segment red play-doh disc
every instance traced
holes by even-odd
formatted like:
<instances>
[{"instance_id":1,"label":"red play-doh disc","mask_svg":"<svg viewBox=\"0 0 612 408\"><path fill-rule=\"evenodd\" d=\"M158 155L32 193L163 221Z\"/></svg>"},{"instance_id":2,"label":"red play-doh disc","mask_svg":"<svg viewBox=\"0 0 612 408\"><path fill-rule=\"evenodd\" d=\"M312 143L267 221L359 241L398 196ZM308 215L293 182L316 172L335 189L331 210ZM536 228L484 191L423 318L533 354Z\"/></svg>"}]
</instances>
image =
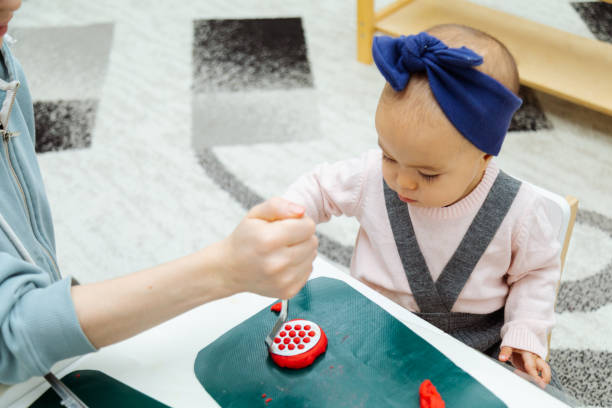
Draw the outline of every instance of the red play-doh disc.
<instances>
[{"instance_id":1,"label":"red play-doh disc","mask_svg":"<svg viewBox=\"0 0 612 408\"><path fill-rule=\"evenodd\" d=\"M284 330L291 331L295 331L293 336L282 339L277 335L269 349L269 353L274 362L281 367L295 369L299 369L311 365L318 356L325 352L327 345L327 339L325 333L316 323L301 319L295 319L285 323ZM302 337L299 332L295 332L307 327L309 331L306 337ZM279 339L277 343L276 339Z\"/></svg>"}]
</instances>

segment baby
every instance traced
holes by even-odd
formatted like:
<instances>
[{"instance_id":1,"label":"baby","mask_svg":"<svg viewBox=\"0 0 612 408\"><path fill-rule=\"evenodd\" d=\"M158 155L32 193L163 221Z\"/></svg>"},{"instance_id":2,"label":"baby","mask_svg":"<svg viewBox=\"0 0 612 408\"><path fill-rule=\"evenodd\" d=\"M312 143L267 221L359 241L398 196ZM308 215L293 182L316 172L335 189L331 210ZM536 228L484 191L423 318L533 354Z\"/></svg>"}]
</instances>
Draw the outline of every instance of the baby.
<instances>
[{"instance_id":1,"label":"baby","mask_svg":"<svg viewBox=\"0 0 612 408\"><path fill-rule=\"evenodd\" d=\"M419 35L398 38L374 37L373 59L387 81L380 97L375 118L379 149L373 150L358 158L320 166L291 185L285 197L306 207L307 214L317 223L328 221L332 215L356 216L360 226L351 263L352 275L466 344L525 371L542 384L551 382L551 369L545 360L547 352L547 336L554 323L555 287L560 275L559 247L544 209L543 199L530 186L511 177L500 170L493 159L499 152L511 118L522 102L516 95L519 86L517 69L512 56L502 44L485 33L459 25L435 26ZM553 384L558 385L553 372Z\"/></svg>"}]
</instances>

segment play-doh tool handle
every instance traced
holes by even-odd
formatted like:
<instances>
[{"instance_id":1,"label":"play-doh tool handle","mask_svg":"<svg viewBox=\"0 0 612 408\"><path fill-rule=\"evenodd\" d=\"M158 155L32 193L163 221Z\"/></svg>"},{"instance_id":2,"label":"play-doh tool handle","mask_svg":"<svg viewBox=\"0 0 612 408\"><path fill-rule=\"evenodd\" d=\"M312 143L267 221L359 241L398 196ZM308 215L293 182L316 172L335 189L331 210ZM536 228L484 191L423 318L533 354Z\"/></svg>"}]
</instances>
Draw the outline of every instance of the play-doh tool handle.
<instances>
[{"instance_id":1,"label":"play-doh tool handle","mask_svg":"<svg viewBox=\"0 0 612 408\"><path fill-rule=\"evenodd\" d=\"M282 326L285 322L287 318L288 312L288 299L283 299L282 302L281 310L278 318L271 331L268 335L265 340L269 348L273 343L273 339L279 331Z\"/></svg>"}]
</instances>

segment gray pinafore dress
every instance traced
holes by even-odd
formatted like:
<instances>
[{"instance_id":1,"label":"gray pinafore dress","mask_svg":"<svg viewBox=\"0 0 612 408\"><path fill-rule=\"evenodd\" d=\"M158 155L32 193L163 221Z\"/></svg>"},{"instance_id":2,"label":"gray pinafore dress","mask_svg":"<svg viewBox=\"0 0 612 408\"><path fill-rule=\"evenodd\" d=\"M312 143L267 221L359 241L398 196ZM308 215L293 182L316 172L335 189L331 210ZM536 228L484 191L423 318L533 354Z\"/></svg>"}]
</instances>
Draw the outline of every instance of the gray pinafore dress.
<instances>
[{"instance_id":1,"label":"gray pinafore dress","mask_svg":"<svg viewBox=\"0 0 612 408\"><path fill-rule=\"evenodd\" d=\"M464 286L482 255L490 243L506 215L522 183L500 171L489 193L455 252L435 283L432 278L418 244L411 221L407 205L399 199L396 193L383 181L386 206L396 245L412 292L420 311L417 315L466 344L496 358L501 340L500 331L504 321L504 307L489 314L479 314L452 312L452 308Z\"/></svg>"},{"instance_id":2,"label":"gray pinafore dress","mask_svg":"<svg viewBox=\"0 0 612 408\"><path fill-rule=\"evenodd\" d=\"M406 203L402 202L383 180L385 201L389 219L400 258L412 292L420 311L417 315L435 326L466 344L496 359L500 351L501 337L500 332L504 322L504 307L487 314L478 314L455 312L450 311L479 260L492 240L510 208L521 186L520 181L500 171L485 200L461 241L457 249L434 283L418 244ZM562 390L555 372L553 370L551 384Z\"/></svg>"}]
</instances>

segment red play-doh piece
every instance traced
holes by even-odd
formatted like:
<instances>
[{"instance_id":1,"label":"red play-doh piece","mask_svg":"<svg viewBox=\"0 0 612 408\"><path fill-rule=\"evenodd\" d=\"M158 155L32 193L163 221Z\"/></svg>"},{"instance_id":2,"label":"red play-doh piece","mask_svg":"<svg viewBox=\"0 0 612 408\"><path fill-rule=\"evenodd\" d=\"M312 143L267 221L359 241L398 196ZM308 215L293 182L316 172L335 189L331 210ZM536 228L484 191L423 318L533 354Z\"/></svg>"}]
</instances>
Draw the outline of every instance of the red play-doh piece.
<instances>
[{"instance_id":1,"label":"red play-doh piece","mask_svg":"<svg viewBox=\"0 0 612 408\"><path fill-rule=\"evenodd\" d=\"M269 398L265 400L266 405L267 404L272 401L272 398Z\"/></svg>"},{"instance_id":2,"label":"red play-doh piece","mask_svg":"<svg viewBox=\"0 0 612 408\"><path fill-rule=\"evenodd\" d=\"M264 394L266 393L262 394L262 398L266 398L266 394Z\"/></svg>"},{"instance_id":3,"label":"red play-doh piece","mask_svg":"<svg viewBox=\"0 0 612 408\"><path fill-rule=\"evenodd\" d=\"M436 389L429 379L425 379L421 384L419 388L420 402L420 408L445 408L445 403Z\"/></svg>"},{"instance_id":4,"label":"red play-doh piece","mask_svg":"<svg viewBox=\"0 0 612 408\"><path fill-rule=\"evenodd\" d=\"M280 313L282 308L282 302L279 302L271 306L270 310L274 312Z\"/></svg>"},{"instance_id":5,"label":"red play-doh piece","mask_svg":"<svg viewBox=\"0 0 612 408\"><path fill-rule=\"evenodd\" d=\"M296 334L293 330L283 340L283 344L279 344L273 343L269 348L269 353L274 362L281 367L296 369L300 369L312 364L318 356L325 352L328 342L325 334L321 328L315 323L300 319L296 319L289 322L285 327L302 328L308 327L309 332L301 331ZM287 345L281 348L280 345Z\"/></svg>"}]
</instances>

